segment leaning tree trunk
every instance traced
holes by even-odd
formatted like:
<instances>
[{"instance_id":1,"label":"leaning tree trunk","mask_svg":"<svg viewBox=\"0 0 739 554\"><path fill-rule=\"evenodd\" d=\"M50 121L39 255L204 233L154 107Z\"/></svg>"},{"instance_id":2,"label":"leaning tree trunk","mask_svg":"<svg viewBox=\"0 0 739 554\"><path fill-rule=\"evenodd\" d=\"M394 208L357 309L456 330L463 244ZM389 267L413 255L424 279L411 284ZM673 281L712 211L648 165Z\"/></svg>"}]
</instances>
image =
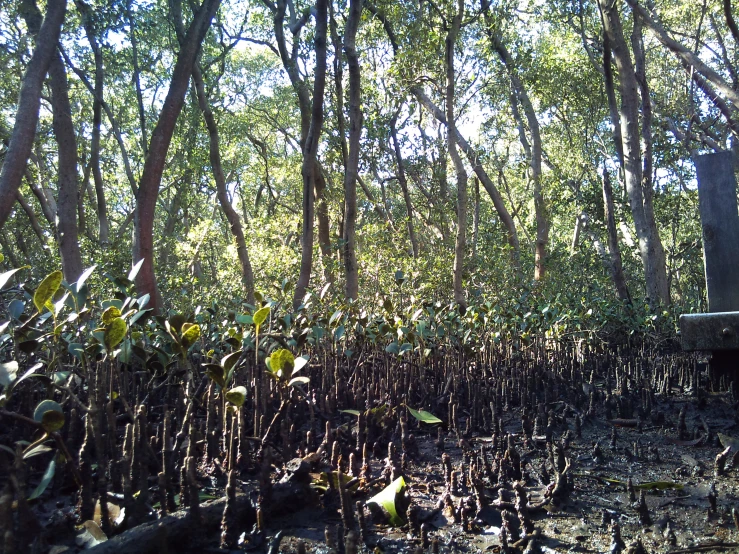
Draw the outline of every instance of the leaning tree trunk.
<instances>
[{"instance_id":1,"label":"leaning tree trunk","mask_svg":"<svg viewBox=\"0 0 739 554\"><path fill-rule=\"evenodd\" d=\"M349 11L345 32L344 45L349 72L349 145L344 182L345 200L344 231L344 260L346 276L346 297L356 300L358 295L358 271L356 253L357 181L359 161L359 148L362 129L361 94L361 75L358 55L356 49L356 36L362 11L362 5L361 0L350 0Z\"/></svg>"},{"instance_id":2,"label":"leaning tree trunk","mask_svg":"<svg viewBox=\"0 0 739 554\"><path fill-rule=\"evenodd\" d=\"M397 112L390 121L390 131L393 144L393 152L396 160L398 181L402 192L406 208L407 218L407 228L411 245L411 253L414 258L417 258L419 254L419 245L413 222L414 209L411 199L405 171L404 163L397 135L396 123L397 117Z\"/></svg>"},{"instance_id":3,"label":"leaning tree trunk","mask_svg":"<svg viewBox=\"0 0 739 554\"><path fill-rule=\"evenodd\" d=\"M316 60L313 97L310 124L303 148L303 162L302 166L303 188L303 205L302 246L300 272L294 296L293 305L296 310L302 302L308 287L312 270L314 207L314 192L318 169L316 155L324 118L323 111L326 71L327 41L327 0L316 0L316 28L314 41L315 45Z\"/></svg>"},{"instance_id":4,"label":"leaning tree trunk","mask_svg":"<svg viewBox=\"0 0 739 554\"><path fill-rule=\"evenodd\" d=\"M150 294L152 306L157 312L161 306L161 299L156 283L153 260L154 256L154 243L153 238L155 209L167 154L178 116L183 106L193 66L212 19L220 4L220 0L205 0L195 14L188 30L177 58L169 88L156 126L153 132L138 189L134 219L134 236L133 255L134 261L144 260L136 279L137 291L141 294Z\"/></svg>"},{"instance_id":5,"label":"leaning tree trunk","mask_svg":"<svg viewBox=\"0 0 739 554\"><path fill-rule=\"evenodd\" d=\"M31 151L39 116L40 98L42 86L50 64L56 52L66 9L66 0L48 0L46 16L43 21L36 43L36 47L27 68L22 82L14 127L0 175L0 227L6 222L13 208L17 192L21 184L27 161Z\"/></svg>"},{"instance_id":6,"label":"leaning tree trunk","mask_svg":"<svg viewBox=\"0 0 739 554\"><path fill-rule=\"evenodd\" d=\"M467 303L463 287L463 277L466 246L467 210L468 197L467 188L468 182L466 170L457 149L455 116L454 111L455 83L454 54L456 41L459 34L464 13L464 0L458 0L457 9L447 34L445 45L446 77L446 105L447 139L448 151L453 163L457 179L457 225L455 241L453 269L453 290L454 300L458 305L466 307Z\"/></svg>"},{"instance_id":7,"label":"leaning tree trunk","mask_svg":"<svg viewBox=\"0 0 739 554\"><path fill-rule=\"evenodd\" d=\"M549 240L549 225L546 206L542 190L542 146L539 122L528 93L519 76L513 59L498 32L493 29L488 5L486 5L485 16L488 36L492 44L505 68L510 80L513 93L511 99L514 116L518 123L520 140L528 159L531 172L530 177L533 186L534 206L536 225L535 256L535 269L534 280L541 280L544 276L546 269L546 251ZM516 107L516 103L521 103L531 137L530 143L526 137L525 128L520 113Z\"/></svg>"}]
</instances>

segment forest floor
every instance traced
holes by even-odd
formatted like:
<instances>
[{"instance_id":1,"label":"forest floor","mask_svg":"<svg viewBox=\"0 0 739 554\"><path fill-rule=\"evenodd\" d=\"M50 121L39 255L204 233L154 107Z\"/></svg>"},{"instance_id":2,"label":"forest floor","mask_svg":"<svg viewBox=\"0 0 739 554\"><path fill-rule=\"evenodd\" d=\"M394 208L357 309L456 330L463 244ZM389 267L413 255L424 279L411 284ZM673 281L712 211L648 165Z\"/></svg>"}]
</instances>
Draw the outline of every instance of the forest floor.
<instances>
[{"instance_id":1,"label":"forest floor","mask_svg":"<svg viewBox=\"0 0 739 554\"><path fill-rule=\"evenodd\" d=\"M739 551L739 455L739 429L736 400L730 391L711 393L700 387L670 385L627 392L612 390L609 382L590 379L537 406L540 413L546 409L548 442L541 425L531 426L536 406L502 407L491 432L464 432L469 412L462 405L456 430L407 418L401 406L390 421L385 442L365 459L368 465L358 477L358 457L344 490L345 510L341 510L341 488L329 484L332 468L327 451L292 461L275 447L271 463L263 464L261 474L255 465L237 475L234 484L243 513L232 517L232 527L242 538L229 549L220 547L226 477L218 460L198 465L198 485L203 500L197 522L186 509L157 520L156 476L150 477L150 521L97 544L96 530L72 525L77 493L56 484L32 507L45 537L46 550L50 554L153 552L303 552L350 554L355 551L341 539L346 520L360 534L360 552L515 552L672 553ZM404 524L391 527L381 510L369 510L368 501L401 474L407 487L396 499L395 506ZM357 416L349 412L330 415L337 443L356 453ZM638 416L637 403L650 406L644 419L614 418L619 411ZM269 503L260 517L254 509L268 481ZM306 468L300 481L290 482L290 463ZM388 439L399 448L393 459L383 458ZM570 403L573 388L589 402ZM116 498L110 493L111 521L117 517ZM41 478L38 468L28 478L30 488ZM403 426L413 434L400 440Z\"/></svg>"}]
</instances>

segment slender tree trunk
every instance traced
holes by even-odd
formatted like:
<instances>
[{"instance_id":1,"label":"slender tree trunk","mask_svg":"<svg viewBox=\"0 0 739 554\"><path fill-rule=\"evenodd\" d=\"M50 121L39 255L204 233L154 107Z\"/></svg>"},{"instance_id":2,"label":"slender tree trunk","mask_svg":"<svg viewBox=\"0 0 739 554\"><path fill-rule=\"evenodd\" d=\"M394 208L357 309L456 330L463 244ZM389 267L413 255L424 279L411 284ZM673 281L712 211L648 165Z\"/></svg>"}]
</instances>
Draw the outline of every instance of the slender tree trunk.
<instances>
[{"instance_id":1,"label":"slender tree trunk","mask_svg":"<svg viewBox=\"0 0 739 554\"><path fill-rule=\"evenodd\" d=\"M390 122L390 131L393 144L393 151L396 161L398 169L397 174L398 180L403 196L406 208L407 218L407 226L409 238L411 245L411 253L414 258L417 258L419 254L419 245L413 222L414 211L409 191L404 164L398 139L397 134L396 124L398 112L396 112Z\"/></svg>"},{"instance_id":2,"label":"slender tree trunk","mask_svg":"<svg viewBox=\"0 0 739 554\"><path fill-rule=\"evenodd\" d=\"M499 32L494 29L488 5L485 7L486 31L491 42L505 68L510 80L513 93L511 100L514 116L518 123L520 139L529 161L531 182L533 186L534 206L536 225L535 258L535 269L534 280L540 280L544 277L546 270L546 251L549 240L549 225L546 206L542 190L542 145L539 122L528 93L517 71L514 60L503 42ZM532 140L528 141L522 119L515 103L521 103Z\"/></svg>"},{"instance_id":3,"label":"slender tree trunk","mask_svg":"<svg viewBox=\"0 0 739 554\"><path fill-rule=\"evenodd\" d=\"M613 77L611 45L608 34L604 32L603 39L603 70L605 88L608 104L610 117L613 128L613 136L615 147L618 157L621 174L624 174L624 154L620 118Z\"/></svg>"},{"instance_id":4,"label":"slender tree trunk","mask_svg":"<svg viewBox=\"0 0 739 554\"><path fill-rule=\"evenodd\" d=\"M359 151L362 128L361 96L361 75L358 55L356 49L356 36L362 12L362 0L350 0L349 15L346 25L344 41L344 51L346 55L349 73L349 118L350 122L349 137L349 148L344 182L345 198L344 233L344 260L346 275L346 297L357 300L358 294L358 271L356 253L357 181L359 161Z\"/></svg>"},{"instance_id":5,"label":"slender tree trunk","mask_svg":"<svg viewBox=\"0 0 739 554\"><path fill-rule=\"evenodd\" d=\"M653 199L654 195L653 178L653 167L652 108L650 91L646 75L646 61L643 43L643 29L642 18L635 11L631 39L635 62L635 75L639 88L641 100L641 142L643 146L642 187L644 194L644 209L649 235L649 257L652 262L657 291L657 298L665 306L670 304L670 297L669 286L666 269L666 255L659 234L654 212Z\"/></svg>"},{"instance_id":6,"label":"slender tree trunk","mask_svg":"<svg viewBox=\"0 0 739 554\"><path fill-rule=\"evenodd\" d=\"M476 176L473 178L474 188L474 203L473 226L472 249L472 257L474 260L477 256L477 250L479 233L480 211L480 199L479 180Z\"/></svg>"},{"instance_id":7,"label":"slender tree trunk","mask_svg":"<svg viewBox=\"0 0 739 554\"><path fill-rule=\"evenodd\" d=\"M623 302L631 304L631 300L623 270L621 253L618 239L612 188L609 175L605 167L603 171L602 187L605 218L607 227L608 243L610 254L610 270L612 279L616 289L617 297Z\"/></svg>"},{"instance_id":8,"label":"slender tree trunk","mask_svg":"<svg viewBox=\"0 0 739 554\"><path fill-rule=\"evenodd\" d=\"M636 231L640 253L644 267L647 293L650 303L654 307L660 303L669 304L669 297L665 298L660 282L662 274L666 275L664 264L660 265L655 255L654 239L644 203L644 195L642 179L643 175L639 123L639 88L635 72L624 36L619 15L615 5L608 0L599 0L604 30L611 45L619 76L619 88L621 96L620 116L624 159L625 183Z\"/></svg>"},{"instance_id":9,"label":"slender tree trunk","mask_svg":"<svg viewBox=\"0 0 739 554\"><path fill-rule=\"evenodd\" d=\"M17 200L28 217L29 221L34 232L38 238L45 253L47 248L46 239L42 228L35 213L23 196L19 190L17 193Z\"/></svg>"},{"instance_id":10,"label":"slender tree trunk","mask_svg":"<svg viewBox=\"0 0 739 554\"><path fill-rule=\"evenodd\" d=\"M462 19L464 15L464 0L458 0L456 10L446 37L445 45L446 77L446 108L447 140L448 150L454 166L457 180L457 225L454 250L453 275L453 290L454 300L458 305L466 307L467 303L464 292L463 285L464 262L466 255L466 235L468 194L467 190L468 180L465 168L457 149L455 117L454 113L455 83L454 54L456 41L460 32Z\"/></svg>"},{"instance_id":11,"label":"slender tree trunk","mask_svg":"<svg viewBox=\"0 0 739 554\"><path fill-rule=\"evenodd\" d=\"M176 61L169 89L156 126L153 132L139 185L134 221L134 235L133 256L135 261L144 260L136 279L137 291L141 294L150 294L152 305L156 312L161 306L161 299L157 288L153 262L154 258L154 245L153 234L156 203L167 154L178 116L183 106L193 67L202 43L221 0L205 0L195 14L186 35Z\"/></svg>"},{"instance_id":12,"label":"slender tree trunk","mask_svg":"<svg viewBox=\"0 0 739 554\"><path fill-rule=\"evenodd\" d=\"M316 60L313 97L310 124L303 149L303 162L302 166L303 186L303 213L302 236L302 249L300 271L293 302L293 306L296 310L302 302L309 284L312 268L313 243L314 193L318 167L316 156L323 123L323 110L326 72L327 41L328 11L327 0L316 0L316 27L314 40L315 44Z\"/></svg>"},{"instance_id":13,"label":"slender tree trunk","mask_svg":"<svg viewBox=\"0 0 739 554\"><path fill-rule=\"evenodd\" d=\"M110 225L108 217L104 186L100 162L100 145L102 114L104 79L103 57L101 48L97 41L97 34L90 8L81 0L75 0L83 19L83 23L90 46L92 50L95 64L93 100L93 122L90 151L90 164L94 182L97 209L96 210L98 221L98 240L101 246L106 246L109 242Z\"/></svg>"},{"instance_id":14,"label":"slender tree trunk","mask_svg":"<svg viewBox=\"0 0 739 554\"><path fill-rule=\"evenodd\" d=\"M455 129L456 141L465 154L475 173L480 180L491 199L501 221L506 230L509 245L511 248L512 260L514 268L519 269L519 258L520 246L517 232L513 218L508 210L500 193L488 174L480 163L478 155L461 134L458 129ZM420 87L412 87L411 91L419 101L439 122L446 124L446 116L433 102Z\"/></svg>"},{"instance_id":15,"label":"slender tree trunk","mask_svg":"<svg viewBox=\"0 0 739 554\"><path fill-rule=\"evenodd\" d=\"M237 247L237 254L240 263L242 280L247 296L247 302L255 305L254 284L254 276L240 219L228 196L226 178L223 169L220 150L220 139L218 127L205 91L204 79L198 61L193 64L192 75L193 83L199 107L204 119L209 136L209 157L217 192L217 197L228 222ZM172 14L178 39L182 46L185 39L185 34L180 1L176 0L171 3ZM179 200L180 190L178 189L175 199ZM193 264L197 259L197 252L193 259Z\"/></svg>"},{"instance_id":16,"label":"slender tree trunk","mask_svg":"<svg viewBox=\"0 0 739 554\"><path fill-rule=\"evenodd\" d=\"M6 222L12 210L32 148L39 116L40 98L42 85L52 59L55 55L66 8L66 0L48 0L46 16L42 24L34 52L28 65L22 82L13 131L0 174L0 228Z\"/></svg>"},{"instance_id":17,"label":"slender tree trunk","mask_svg":"<svg viewBox=\"0 0 739 554\"><path fill-rule=\"evenodd\" d=\"M58 148L57 153L58 161L57 168L58 184L57 189L58 197L56 219L56 224L63 274L68 283L74 283L82 272L82 265L78 232L78 203L79 187L76 138L72 119L67 78L64 64L59 53L54 51L48 69L50 80L51 98L53 121L53 129ZM36 38L37 43L41 40L40 33L42 29L42 15L34 0L25 0L23 6L23 16L30 33Z\"/></svg>"},{"instance_id":18,"label":"slender tree trunk","mask_svg":"<svg viewBox=\"0 0 739 554\"><path fill-rule=\"evenodd\" d=\"M237 247L237 253L241 267L242 281L247 294L247 302L253 305L255 304L254 288L254 276L248 253L244 234L239 215L233 207L228 197L226 181L221 162L219 134L217 124L210 107L206 94L201 70L196 63L193 69L193 78L200 108L204 118L209 134L209 153L211 166L217 189L217 196L223 211L227 219Z\"/></svg>"},{"instance_id":19,"label":"slender tree trunk","mask_svg":"<svg viewBox=\"0 0 739 554\"><path fill-rule=\"evenodd\" d=\"M134 83L136 92L137 103L141 136L141 145L143 154L146 159L148 155L149 142L147 136L145 108L143 102L143 97L140 79L140 69L138 57L138 43L135 30L133 16L131 11L133 0L127 0L126 7L126 16L129 26L129 37L132 49L132 59Z\"/></svg>"}]
</instances>

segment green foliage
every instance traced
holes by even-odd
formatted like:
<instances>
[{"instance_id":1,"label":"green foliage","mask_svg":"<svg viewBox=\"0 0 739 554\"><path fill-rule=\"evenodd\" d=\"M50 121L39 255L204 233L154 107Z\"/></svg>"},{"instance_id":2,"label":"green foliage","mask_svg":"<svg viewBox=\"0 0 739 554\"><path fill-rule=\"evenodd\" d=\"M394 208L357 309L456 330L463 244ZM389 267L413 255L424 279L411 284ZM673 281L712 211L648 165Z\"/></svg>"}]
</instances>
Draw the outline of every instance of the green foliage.
<instances>
[{"instance_id":1,"label":"green foliage","mask_svg":"<svg viewBox=\"0 0 739 554\"><path fill-rule=\"evenodd\" d=\"M53 307L51 305L51 301L61 284L63 277L62 272L58 270L47 275L39 285L33 297L33 301L36 308L39 313L46 307L53 311Z\"/></svg>"}]
</instances>

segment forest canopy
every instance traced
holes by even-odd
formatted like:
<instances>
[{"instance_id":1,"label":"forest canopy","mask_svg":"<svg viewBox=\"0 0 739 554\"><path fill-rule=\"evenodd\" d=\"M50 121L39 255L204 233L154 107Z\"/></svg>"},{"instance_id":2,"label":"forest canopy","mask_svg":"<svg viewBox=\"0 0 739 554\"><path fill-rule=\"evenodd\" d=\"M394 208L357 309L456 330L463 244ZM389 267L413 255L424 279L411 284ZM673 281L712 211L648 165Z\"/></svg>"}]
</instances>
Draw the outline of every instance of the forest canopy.
<instances>
[{"instance_id":1,"label":"forest canopy","mask_svg":"<svg viewBox=\"0 0 739 554\"><path fill-rule=\"evenodd\" d=\"M408 302L507 303L523 313L553 304L583 314L607 306L636 324L652 315L701 310L705 301L696 182L691 156L730 149L739 160L738 89L739 35L730 0L640 2L619 0L437 2L255 0L194 2L25 0L0 4L3 73L1 114L0 241L7 269L30 265L37 279L60 266L69 284L95 263L96 277L122 275L143 259L135 280L138 295L150 294L152 308L185 310L213 302L256 304L255 292L305 306L306 293L373 304L404 289Z\"/></svg>"}]
</instances>

